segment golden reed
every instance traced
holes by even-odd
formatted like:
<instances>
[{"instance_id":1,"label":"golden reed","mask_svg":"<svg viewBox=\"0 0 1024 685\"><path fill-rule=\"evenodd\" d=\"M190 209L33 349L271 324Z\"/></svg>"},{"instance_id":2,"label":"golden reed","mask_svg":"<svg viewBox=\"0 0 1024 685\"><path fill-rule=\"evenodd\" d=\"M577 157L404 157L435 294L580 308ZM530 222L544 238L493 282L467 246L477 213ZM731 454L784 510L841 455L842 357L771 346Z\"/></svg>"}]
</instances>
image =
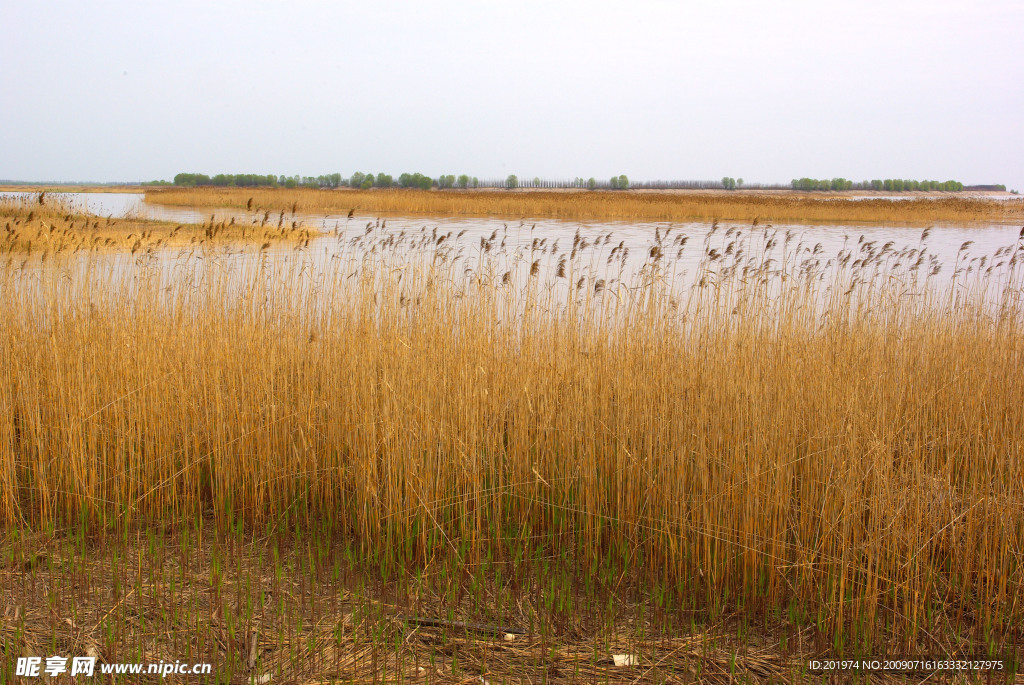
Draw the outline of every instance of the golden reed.
<instances>
[{"instance_id":1,"label":"golden reed","mask_svg":"<svg viewBox=\"0 0 1024 685\"><path fill-rule=\"evenodd\" d=\"M298 247L288 262L257 254L240 261L179 257L172 272L155 258L126 273L95 256L86 271L0 260L0 521L6 526L75 525L99 529L170 524L197 516L272 528L286 515L299 528L329 519L364 549L397 549L413 568L454 553L466 565L482 558L514 561L519 550L542 544L589 567L614 555L640 576L668 582L696 604L809 612L823 629L869 631L883 619L911 636L967 622L998 633L1024 621L1024 515L1024 392L1020 244L988 304L962 298L987 282L977 270L948 293L910 297L912 283L865 264L844 264L825 281L814 268L780 274L771 263L708 251L700 280L683 292L666 281L658 253L636 283L611 285L552 254L547 272L522 259L507 270L492 252L481 252L486 263L466 269L432 239L416 250L370 236L359 252L324 260Z\"/></svg>"},{"instance_id":2,"label":"golden reed","mask_svg":"<svg viewBox=\"0 0 1024 685\"><path fill-rule=\"evenodd\" d=\"M276 212L283 210L308 214L345 214L352 211L363 214L419 214L433 216L503 216L517 218L551 218L573 220L639 220L678 221L713 219L767 222L895 222L919 225L931 222L1014 221L1024 220L1024 200L997 201L965 197L947 196L894 201L885 199L854 200L849 198L793 194L635 191L552 192L546 191L461 190L429 191L406 189L347 190L211 188L148 189L146 202L183 206L244 208L248 205Z\"/></svg>"}]
</instances>

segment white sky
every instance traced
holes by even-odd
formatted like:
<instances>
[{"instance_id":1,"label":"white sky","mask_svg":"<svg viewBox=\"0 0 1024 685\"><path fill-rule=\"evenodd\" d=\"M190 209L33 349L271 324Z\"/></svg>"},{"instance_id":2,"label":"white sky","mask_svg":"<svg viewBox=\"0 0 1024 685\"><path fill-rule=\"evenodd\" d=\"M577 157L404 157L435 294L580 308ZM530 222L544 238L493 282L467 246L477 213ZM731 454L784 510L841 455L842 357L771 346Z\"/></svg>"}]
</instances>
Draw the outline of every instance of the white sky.
<instances>
[{"instance_id":1,"label":"white sky","mask_svg":"<svg viewBox=\"0 0 1024 685\"><path fill-rule=\"evenodd\" d=\"M171 177L179 171L303 174L373 172L467 173L486 179L516 173L522 178L628 175L632 179L716 179L728 174L752 182L787 182L794 177L956 179L968 183L1001 183L1024 191L1024 1L738 1L531 2L449 1L328 3L134 2L4 2L0 12L0 178L31 180L144 180Z\"/></svg>"}]
</instances>

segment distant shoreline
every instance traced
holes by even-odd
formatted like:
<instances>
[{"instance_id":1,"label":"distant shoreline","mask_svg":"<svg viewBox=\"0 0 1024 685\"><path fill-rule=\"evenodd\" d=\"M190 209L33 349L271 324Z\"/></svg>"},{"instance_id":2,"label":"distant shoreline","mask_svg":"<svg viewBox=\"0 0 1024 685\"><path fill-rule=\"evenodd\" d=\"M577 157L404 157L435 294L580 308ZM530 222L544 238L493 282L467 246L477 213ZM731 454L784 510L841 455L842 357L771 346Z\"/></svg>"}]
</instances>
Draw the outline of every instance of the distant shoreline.
<instances>
[{"instance_id":1,"label":"distant shoreline","mask_svg":"<svg viewBox=\"0 0 1024 685\"><path fill-rule=\"evenodd\" d=\"M1024 195L1015 195L1008 191L965 190L956 192L948 191L892 191L860 190L836 191L804 191L785 188L776 189L738 188L733 190L684 188L670 189L656 189L638 188L625 190L565 188L469 188L465 189L451 188L423 191L416 189L375 189L363 190L345 187L320 189L316 192L339 193L381 192L393 190L416 192L526 194L535 193L583 193L606 194L681 195L760 196L783 196L820 199L861 197L883 199L946 199L950 198L973 199L1024 199ZM182 186L103 185L97 184L34 184L0 184L0 192L55 192L133 193L142 194L154 190L170 190L187 189ZM210 189L266 191L287 189L266 187L241 188L232 186L222 187L211 186Z\"/></svg>"},{"instance_id":2,"label":"distant shoreline","mask_svg":"<svg viewBox=\"0 0 1024 685\"><path fill-rule=\"evenodd\" d=\"M114 186L103 185L73 184L66 185L56 184L0 184L0 192L50 192L57 193L80 192L109 193L131 193L144 194L147 187L134 185Z\"/></svg>"}]
</instances>

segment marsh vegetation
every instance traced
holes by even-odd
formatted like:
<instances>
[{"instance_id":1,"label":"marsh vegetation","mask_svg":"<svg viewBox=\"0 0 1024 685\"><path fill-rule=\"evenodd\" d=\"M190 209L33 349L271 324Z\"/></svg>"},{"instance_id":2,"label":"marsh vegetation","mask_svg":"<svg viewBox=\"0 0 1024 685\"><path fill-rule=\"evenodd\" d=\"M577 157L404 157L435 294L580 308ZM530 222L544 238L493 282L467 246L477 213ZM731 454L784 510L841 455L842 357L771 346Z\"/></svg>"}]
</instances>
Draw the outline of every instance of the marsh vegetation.
<instances>
[{"instance_id":1,"label":"marsh vegetation","mask_svg":"<svg viewBox=\"0 0 1024 685\"><path fill-rule=\"evenodd\" d=\"M748 222L830 222L883 222L924 227L933 222L1017 221L1024 218L1024 201L997 201L955 196L912 199L897 202L887 199L846 199L828 196L781 194L674 193L650 191L611 192L559 191L500 192L493 190L438 190L392 189L348 190L213 188L170 188L147 190L147 203L187 207L245 207L250 204L273 211L296 209L305 214L344 214L352 210L361 214L423 215L444 217L463 216L499 216L511 218L553 218L570 220L673 221L725 219Z\"/></svg>"},{"instance_id":2,"label":"marsh vegetation","mask_svg":"<svg viewBox=\"0 0 1024 685\"><path fill-rule=\"evenodd\" d=\"M243 224L232 219L219 221L212 216L206 224L186 224L151 220L132 215L99 217L88 213L68 199L68 195L44 193L21 193L0 197L0 220L3 224L3 231L0 235L0 254L39 254L44 261L49 256L64 253L126 251L133 255L141 252L149 254L174 247L252 243L268 247L283 241L292 243L308 240L313 236L307 229L298 230L298 224L286 223L283 211L271 219L269 214Z\"/></svg>"},{"instance_id":3,"label":"marsh vegetation","mask_svg":"<svg viewBox=\"0 0 1024 685\"><path fill-rule=\"evenodd\" d=\"M339 247L324 259L319 243L295 240L244 260L226 259L217 243L138 250L116 266L77 237L81 249L0 251L0 511L4 659L27 650L93 651L105 660L189 658L214 662L224 682L306 682L310 679L523 682L800 680L809 655L985 654L1014 660L1024 613L1024 380L1024 231L991 254L974 255L962 244L948 282L933 275L929 230L913 230L904 246L852 239L832 255L765 226L715 227L701 239L659 230L650 238L639 269L617 279L591 267L627 259L609 236L552 246L537 239L512 247L499 232L479 238L433 230L389 232L386 220L338 227L325 238ZM161 196L246 204L257 219L283 196L251 190L179 195ZM40 231L33 207L4 205L16 231ZM692 280L669 277L686 250L698 254ZM296 190L292 212L335 196ZM616 667L613 653L638 654L640 668ZM485 624L498 635L472 634L457 622ZM74 230L59 213L41 219Z\"/></svg>"}]
</instances>

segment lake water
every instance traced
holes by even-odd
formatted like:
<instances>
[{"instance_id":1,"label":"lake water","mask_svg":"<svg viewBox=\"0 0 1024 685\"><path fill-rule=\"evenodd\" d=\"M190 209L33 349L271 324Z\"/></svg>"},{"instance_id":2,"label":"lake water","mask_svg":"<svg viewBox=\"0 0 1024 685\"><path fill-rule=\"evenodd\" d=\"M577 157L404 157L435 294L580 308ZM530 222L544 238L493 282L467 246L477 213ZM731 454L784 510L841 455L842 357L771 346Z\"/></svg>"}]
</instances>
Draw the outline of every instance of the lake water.
<instances>
[{"instance_id":1,"label":"lake water","mask_svg":"<svg viewBox=\"0 0 1024 685\"><path fill-rule=\"evenodd\" d=\"M320 265L343 258L354 265L362 255L384 255L399 266L426 250L440 253L454 273L460 269L470 274L481 263L498 278L507 272L519 282L533 271L552 288L569 288L568 283L632 284L644 268L655 262L667 278L684 286L731 268L733 275L746 270L819 274L823 280L835 277L841 266L861 266L861 272L876 277L890 272L919 285L926 282L935 288L948 288L955 279L983 279L994 292L1019 282L1024 250L1020 227L1002 224L964 226L935 224L923 239L922 227L862 224L835 225L783 224L754 226L741 222L602 222L543 219L526 221L497 218L438 218L287 214L282 219L315 229L322 235L302 251L302 258ZM265 216L230 208L182 208L145 203L144 195L131 193L67 193L58 195L85 212L106 217L131 216L185 223L215 221L260 222ZM251 247L222 249L218 256L242 261L263 258ZM294 262L294 246L278 245L268 253ZM185 253L177 249L165 251L164 258L173 263ZM0 193L4 196L35 197L35 193ZM281 214L272 214L269 223L276 224ZM110 258L130 262L129 255Z\"/></svg>"}]
</instances>

